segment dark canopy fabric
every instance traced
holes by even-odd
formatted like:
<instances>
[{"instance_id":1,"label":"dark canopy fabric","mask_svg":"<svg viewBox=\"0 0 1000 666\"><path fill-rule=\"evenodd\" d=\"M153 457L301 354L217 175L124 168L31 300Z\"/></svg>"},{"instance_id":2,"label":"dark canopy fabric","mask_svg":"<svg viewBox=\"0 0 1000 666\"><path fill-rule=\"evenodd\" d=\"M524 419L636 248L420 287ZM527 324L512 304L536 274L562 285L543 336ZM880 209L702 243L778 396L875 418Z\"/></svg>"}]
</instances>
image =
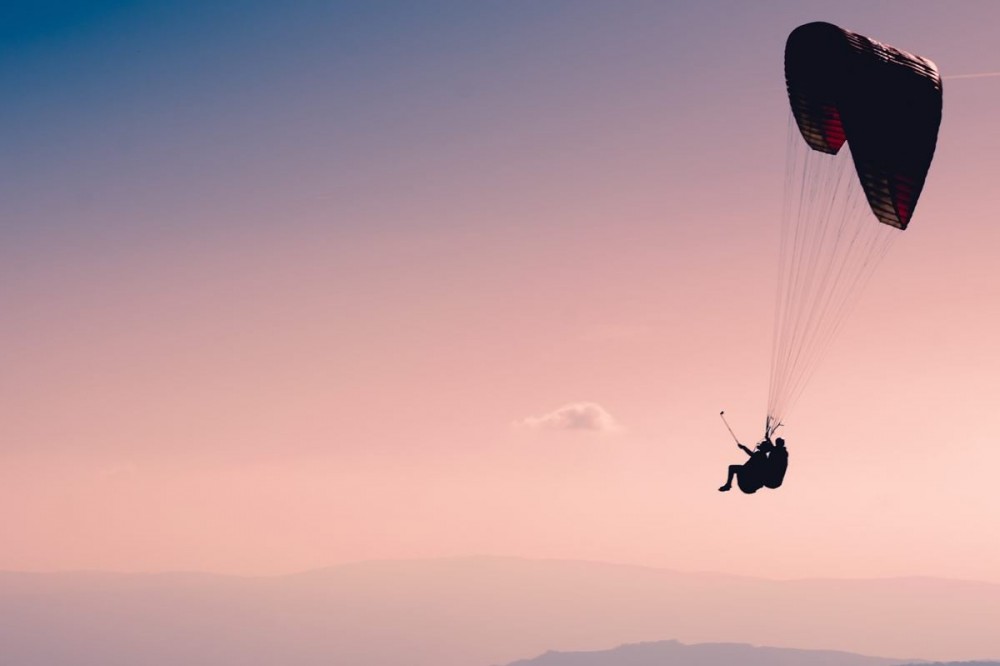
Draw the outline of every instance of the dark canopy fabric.
<instances>
[{"instance_id":1,"label":"dark canopy fabric","mask_svg":"<svg viewBox=\"0 0 1000 666\"><path fill-rule=\"evenodd\" d=\"M799 26L788 36L785 52L785 73L791 107L802 137L815 150L836 155L845 141L849 143L855 166L869 204L879 221L904 230L908 225L923 187L935 149L942 110L942 83L936 65L930 60L904 52L828 23L817 22Z\"/></svg>"}]
</instances>

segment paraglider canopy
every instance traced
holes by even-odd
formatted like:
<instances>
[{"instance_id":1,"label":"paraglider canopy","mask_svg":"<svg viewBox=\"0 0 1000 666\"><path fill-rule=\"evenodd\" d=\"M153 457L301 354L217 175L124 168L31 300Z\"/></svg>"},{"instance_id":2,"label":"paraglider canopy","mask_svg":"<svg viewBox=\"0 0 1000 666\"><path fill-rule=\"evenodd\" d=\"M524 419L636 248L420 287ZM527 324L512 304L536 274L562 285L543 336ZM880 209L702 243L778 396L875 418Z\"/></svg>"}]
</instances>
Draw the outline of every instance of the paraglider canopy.
<instances>
[{"instance_id":1,"label":"paraglider canopy","mask_svg":"<svg viewBox=\"0 0 1000 666\"><path fill-rule=\"evenodd\" d=\"M790 104L802 137L815 150L836 155L845 141L849 143L857 172L872 211L881 222L902 229L907 228L923 187L934 152L942 113L942 83L936 64L927 59L907 53L828 23L816 22L799 26L787 38L785 53L785 72Z\"/></svg>"},{"instance_id":2,"label":"paraglider canopy","mask_svg":"<svg viewBox=\"0 0 1000 666\"><path fill-rule=\"evenodd\" d=\"M935 63L828 23L818 22L799 26L786 38L784 67L790 108L775 317L766 434L771 436L791 410L888 248L911 222L933 158L942 114L942 83Z\"/></svg>"}]
</instances>

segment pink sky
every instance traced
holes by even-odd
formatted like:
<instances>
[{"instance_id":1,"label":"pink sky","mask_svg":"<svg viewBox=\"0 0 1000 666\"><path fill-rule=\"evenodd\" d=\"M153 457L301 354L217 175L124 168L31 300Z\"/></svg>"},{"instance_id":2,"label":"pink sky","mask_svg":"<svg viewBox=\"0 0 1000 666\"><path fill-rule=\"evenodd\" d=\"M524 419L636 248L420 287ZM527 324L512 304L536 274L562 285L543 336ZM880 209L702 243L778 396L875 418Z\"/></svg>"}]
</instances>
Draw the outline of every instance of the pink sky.
<instances>
[{"instance_id":1,"label":"pink sky","mask_svg":"<svg viewBox=\"0 0 1000 666\"><path fill-rule=\"evenodd\" d=\"M784 34L799 23L820 17L934 58L946 75L999 69L1000 54L980 46L1000 18L996 4L969 5L958 12L931 3L901 23L858 6L824 18L793 8L754 18L636 6L614 20L590 6L503 27L518 39L491 42L488 61L462 65L463 52L427 55L437 69L391 60L356 81L336 78L322 115L296 96L312 85L270 73L274 100L242 100L239 85L220 98L214 144L200 147L190 135L172 152L168 124L146 127L141 107L107 108L137 123L106 138L92 117L65 157L44 152L26 167L20 198L0 206L17 228L4 236L0 481L0 569L200 570L245 573L285 572L362 559L484 554L593 559L779 577L932 575L1000 581L997 409L1000 397L1000 276L998 79L948 80L938 153L912 226L888 257L786 426L792 468L782 491L749 497L716 493L727 465L742 458L716 415L723 408L742 438L758 437L764 415L787 110L780 67ZM621 427L609 432L547 430L516 425L573 403L599 404ZM706 42L730 40L739 57L680 62L659 36L702 30ZM131 164L131 133L157 159ZM714 52L692 37L690 58ZM227 112L239 127L226 133Z\"/></svg>"}]
</instances>

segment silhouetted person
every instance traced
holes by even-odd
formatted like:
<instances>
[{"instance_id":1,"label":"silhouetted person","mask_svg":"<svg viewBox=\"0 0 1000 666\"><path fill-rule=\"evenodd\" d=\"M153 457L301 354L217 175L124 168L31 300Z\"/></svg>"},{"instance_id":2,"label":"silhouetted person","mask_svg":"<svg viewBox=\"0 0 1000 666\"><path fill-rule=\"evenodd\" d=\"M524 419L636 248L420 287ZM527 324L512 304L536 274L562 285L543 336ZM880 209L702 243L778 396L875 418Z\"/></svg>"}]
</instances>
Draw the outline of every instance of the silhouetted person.
<instances>
[{"instance_id":1,"label":"silhouetted person","mask_svg":"<svg viewBox=\"0 0 1000 666\"><path fill-rule=\"evenodd\" d=\"M774 447L768 455L763 484L767 487L772 489L780 487L782 483L787 470L788 460L788 453L783 438L778 437L774 443Z\"/></svg>"},{"instance_id":2,"label":"silhouetted person","mask_svg":"<svg viewBox=\"0 0 1000 666\"><path fill-rule=\"evenodd\" d=\"M719 488L719 491L730 491L735 476L740 490L748 494L754 493L764 485L768 462L768 454L775 446L767 439L758 444L754 451L741 444L737 444L750 458L744 465L730 465L728 469L728 476L726 484Z\"/></svg>"}]
</instances>

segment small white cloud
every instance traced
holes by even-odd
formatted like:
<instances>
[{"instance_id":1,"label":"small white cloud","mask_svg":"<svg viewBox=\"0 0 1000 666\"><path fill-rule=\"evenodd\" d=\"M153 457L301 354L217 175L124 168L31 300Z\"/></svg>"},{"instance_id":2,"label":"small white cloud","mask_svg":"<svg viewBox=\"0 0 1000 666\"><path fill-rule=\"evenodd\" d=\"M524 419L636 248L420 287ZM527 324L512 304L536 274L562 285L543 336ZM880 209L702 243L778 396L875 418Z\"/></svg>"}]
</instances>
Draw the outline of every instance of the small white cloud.
<instances>
[{"instance_id":1,"label":"small white cloud","mask_svg":"<svg viewBox=\"0 0 1000 666\"><path fill-rule=\"evenodd\" d=\"M579 402L565 405L545 415L536 417L529 417L519 422L521 426L534 429L573 431L610 432L620 430L621 426L617 422L603 407L598 404L589 402Z\"/></svg>"}]
</instances>

